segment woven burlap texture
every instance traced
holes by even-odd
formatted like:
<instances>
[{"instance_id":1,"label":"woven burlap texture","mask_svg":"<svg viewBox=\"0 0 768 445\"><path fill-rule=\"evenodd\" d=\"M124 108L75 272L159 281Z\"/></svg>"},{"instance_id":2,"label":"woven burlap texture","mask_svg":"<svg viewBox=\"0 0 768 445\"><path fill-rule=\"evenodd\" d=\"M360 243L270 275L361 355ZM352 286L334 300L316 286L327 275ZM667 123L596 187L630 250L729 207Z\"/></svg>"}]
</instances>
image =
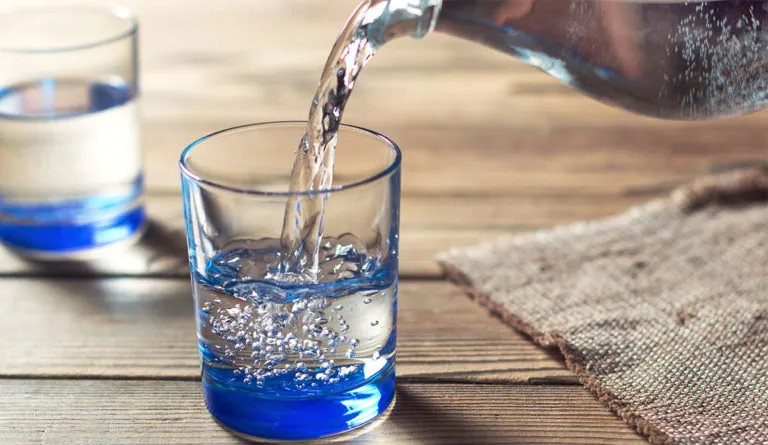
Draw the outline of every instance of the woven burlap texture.
<instances>
[{"instance_id":1,"label":"woven burlap texture","mask_svg":"<svg viewBox=\"0 0 768 445\"><path fill-rule=\"evenodd\" d=\"M613 218L498 239L470 248L453 250L437 257L444 270L483 304L542 345L559 346L569 366L604 404L655 444L768 444L768 176L764 169L752 169L704 179L675 191L669 198L651 202Z\"/></svg>"}]
</instances>

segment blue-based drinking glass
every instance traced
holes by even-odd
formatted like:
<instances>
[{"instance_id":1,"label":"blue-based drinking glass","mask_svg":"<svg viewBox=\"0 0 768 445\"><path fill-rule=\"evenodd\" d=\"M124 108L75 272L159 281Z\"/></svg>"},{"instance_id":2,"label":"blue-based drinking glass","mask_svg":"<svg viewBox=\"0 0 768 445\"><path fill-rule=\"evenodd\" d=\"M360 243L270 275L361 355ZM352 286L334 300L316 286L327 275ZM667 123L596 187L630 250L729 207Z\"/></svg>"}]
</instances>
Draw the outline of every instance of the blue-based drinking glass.
<instances>
[{"instance_id":1,"label":"blue-based drinking glass","mask_svg":"<svg viewBox=\"0 0 768 445\"><path fill-rule=\"evenodd\" d=\"M180 161L184 205L205 403L213 417L226 428L252 439L287 441L345 437L358 427L369 424L389 408L394 398L400 180L400 151L394 143L382 135L358 127L341 126L334 164L334 186L327 190L289 193L289 181L295 150L306 129L306 122L282 122L250 125L221 131L197 140L184 151ZM281 236L286 205L314 195L326 197L322 237L319 243L319 262L313 278L282 272Z\"/></svg>"},{"instance_id":2,"label":"blue-based drinking glass","mask_svg":"<svg viewBox=\"0 0 768 445\"><path fill-rule=\"evenodd\" d=\"M0 243L25 255L43 258L71 258L89 255L137 239L144 222L142 199L142 160L139 137L137 19L127 10L86 3L0 9Z\"/></svg>"}]
</instances>

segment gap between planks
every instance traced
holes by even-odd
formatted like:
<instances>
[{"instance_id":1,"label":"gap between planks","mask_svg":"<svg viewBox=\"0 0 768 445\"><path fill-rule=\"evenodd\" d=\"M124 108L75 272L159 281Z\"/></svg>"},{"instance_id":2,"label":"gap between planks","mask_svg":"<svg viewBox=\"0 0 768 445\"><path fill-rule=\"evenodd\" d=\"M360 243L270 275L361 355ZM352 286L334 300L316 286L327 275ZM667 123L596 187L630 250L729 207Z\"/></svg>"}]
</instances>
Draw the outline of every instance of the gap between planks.
<instances>
[{"instance_id":1,"label":"gap between planks","mask_svg":"<svg viewBox=\"0 0 768 445\"><path fill-rule=\"evenodd\" d=\"M584 387L512 386L400 383L397 387L397 398L392 411L379 425L351 442L357 444L416 445L509 445L518 443L585 444L644 443L641 437L602 406ZM0 406L0 443L158 443L232 443L234 438L217 426L204 406L199 382L78 381L7 380L3 382L3 402Z\"/></svg>"},{"instance_id":2,"label":"gap between planks","mask_svg":"<svg viewBox=\"0 0 768 445\"><path fill-rule=\"evenodd\" d=\"M502 379L488 379L476 381L459 378L449 378L414 376L397 376L397 384L443 385L441 384L472 385L510 386L582 386L577 376L557 378L532 378L526 381L513 381ZM134 381L141 382L146 381L169 382L201 382L200 377L184 376L145 376L123 375L56 374L46 375L12 374L2 374L0 378L0 383L4 380L45 380L78 381L82 380L101 381Z\"/></svg>"},{"instance_id":3,"label":"gap between planks","mask_svg":"<svg viewBox=\"0 0 768 445\"><path fill-rule=\"evenodd\" d=\"M94 378L185 379L190 381L200 377L200 365L195 336L194 310L189 279L54 279L0 278L0 295L6 310L0 313L0 376L59 378L74 376ZM470 300L459 288L443 281L419 281L403 280L399 287L397 375L408 381L518 383L575 383L573 374L566 369L562 357L555 351L541 348Z\"/></svg>"}]
</instances>

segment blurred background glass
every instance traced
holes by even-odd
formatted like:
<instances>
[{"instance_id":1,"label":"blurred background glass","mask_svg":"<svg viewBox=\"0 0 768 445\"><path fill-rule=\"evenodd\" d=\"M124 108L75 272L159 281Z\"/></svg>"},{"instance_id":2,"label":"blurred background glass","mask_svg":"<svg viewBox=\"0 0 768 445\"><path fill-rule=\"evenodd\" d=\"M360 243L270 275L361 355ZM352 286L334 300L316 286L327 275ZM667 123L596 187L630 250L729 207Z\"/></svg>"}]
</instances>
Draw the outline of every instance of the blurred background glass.
<instances>
[{"instance_id":1,"label":"blurred background glass","mask_svg":"<svg viewBox=\"0 0 768 445\"><path fill-rule=\"evenodd\" d=\"M136 238L144 224L142 165L137 99L138 95L138 22L127 9L96 3L65 3L32 6L0 7L0 240L12 249L34 257L50 258L87 256L105 247Z\"/></svg>"}]
</instances>

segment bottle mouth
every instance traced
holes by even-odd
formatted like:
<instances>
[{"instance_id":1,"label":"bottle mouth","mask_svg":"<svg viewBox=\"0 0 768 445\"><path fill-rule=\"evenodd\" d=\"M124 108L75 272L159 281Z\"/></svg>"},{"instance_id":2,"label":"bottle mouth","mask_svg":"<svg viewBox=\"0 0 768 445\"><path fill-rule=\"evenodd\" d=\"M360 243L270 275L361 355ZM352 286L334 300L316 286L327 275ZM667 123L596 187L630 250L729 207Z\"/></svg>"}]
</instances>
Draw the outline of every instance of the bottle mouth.
<instances>
[{"instance_id":1,"label":"bottle mouth","mask_svg":"<svg viewBox=\"0 0 768 445\"><path fill-rule=\"evenodd\" d=\"M416 38L422 38L434 31L442 4L442 0L412 0L418 5L416 5L422 12L421 18L418 22L413 37Z\"/></svg>"},{"instance_id":2,"label":"bottle mouth","mask_svg":"<svg viewBox=\"0 0 768 445\"><path fill-rule=\"evenodd\" d=\"M420 39L431 33L435 29L443 0L368 0L368 10L363 24L367 26L367 35L370 41L377 47L392 39L407 36Z\"/></svg>"}]
</instances>

